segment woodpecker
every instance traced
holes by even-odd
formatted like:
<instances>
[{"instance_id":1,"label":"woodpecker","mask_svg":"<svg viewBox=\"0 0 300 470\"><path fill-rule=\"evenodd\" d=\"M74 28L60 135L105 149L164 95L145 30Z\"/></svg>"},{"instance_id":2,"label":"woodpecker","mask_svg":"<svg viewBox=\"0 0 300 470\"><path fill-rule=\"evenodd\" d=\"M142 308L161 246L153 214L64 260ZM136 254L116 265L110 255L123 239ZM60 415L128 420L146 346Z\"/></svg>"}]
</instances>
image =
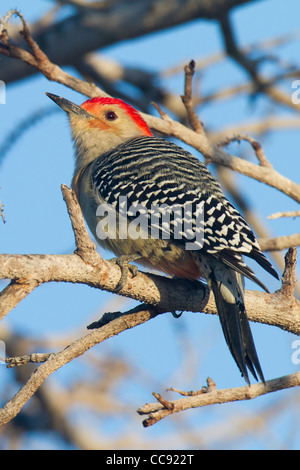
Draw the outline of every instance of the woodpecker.
<instances>
[{"instance_id":1,"label":"woodpecker","mask_svg":"<svg viewBox=\"0 0 300 470\"><path fill-rule=\"evenodd\" d=\"M278 280L278 275L262 252L254 234L244 219L224 195L218 182L199 159L175 144L153 135L142 116L131 106L119 99L100 97L89 99L79 106L59 96L47 93L49 97L67 113L75 148L75 169L72 181L72 187L76 194L84 216L91 231L101 245L115 254L117 262L127 275L122 277L117 289L122 288L127 279L128 262L135 260L140 264L179 278L194 280L203 278L213 293L225 339L232 355L245 381L250 385L248 369L255 379L265 381L256 350L245 308L244 291L244 275L268 292L266 288L244 261L244 255L254 260ZM104 218L103 206L107 217L109 211L116 216L116 223L101 224ZM163 219L167 213L170 219Z\"/></svg>"}]
</instances>

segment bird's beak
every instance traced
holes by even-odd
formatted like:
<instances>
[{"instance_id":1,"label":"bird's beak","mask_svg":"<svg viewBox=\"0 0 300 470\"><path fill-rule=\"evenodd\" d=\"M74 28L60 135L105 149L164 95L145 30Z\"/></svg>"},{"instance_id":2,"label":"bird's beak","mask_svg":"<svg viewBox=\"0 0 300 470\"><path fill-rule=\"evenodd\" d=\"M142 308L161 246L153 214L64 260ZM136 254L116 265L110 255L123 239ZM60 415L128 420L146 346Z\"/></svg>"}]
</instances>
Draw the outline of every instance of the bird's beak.
<instances>
[{"instance_id":1,"label":"bird's beak","mask_svg":"<svg viewBox=\"0 0 300 470\"><path fill-rule=\"evenodd\" d=\"M85 110L79 106L68 100L56 95L46 92L46 95L65 111L68 115L76 114L76 115L87 118L87 117L96 119L95 118L95 117L90 114Z\"/></svg>"}]
</instances>

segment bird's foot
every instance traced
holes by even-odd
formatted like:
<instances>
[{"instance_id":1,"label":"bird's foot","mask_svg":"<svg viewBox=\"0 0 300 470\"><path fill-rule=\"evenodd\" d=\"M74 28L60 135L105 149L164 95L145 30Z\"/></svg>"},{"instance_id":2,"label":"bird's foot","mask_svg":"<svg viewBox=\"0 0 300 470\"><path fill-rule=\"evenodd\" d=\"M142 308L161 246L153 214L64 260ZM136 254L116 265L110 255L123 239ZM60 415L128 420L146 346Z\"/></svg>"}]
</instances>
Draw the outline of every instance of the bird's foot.
<instances>
[{"instance_id":1,"label":"bird's foot","mask_svg":"<svg viewBox=\"0 0 300 470\"><path fill-rule=\"evenodd\" d=\"M132 277L134 277L138 274L138 270L137 266L129 264L131 262L141 258L142 257L141 255L137 253L138 254L126 255L122 255L122 256L110 259L109 261L116 264L120 267L121 271L121 276L117 285L114 290L115 293L119 292L125 285L127 281L128 276L128 272L130 271L132 275Z\"/></svg>"}]
</instances>

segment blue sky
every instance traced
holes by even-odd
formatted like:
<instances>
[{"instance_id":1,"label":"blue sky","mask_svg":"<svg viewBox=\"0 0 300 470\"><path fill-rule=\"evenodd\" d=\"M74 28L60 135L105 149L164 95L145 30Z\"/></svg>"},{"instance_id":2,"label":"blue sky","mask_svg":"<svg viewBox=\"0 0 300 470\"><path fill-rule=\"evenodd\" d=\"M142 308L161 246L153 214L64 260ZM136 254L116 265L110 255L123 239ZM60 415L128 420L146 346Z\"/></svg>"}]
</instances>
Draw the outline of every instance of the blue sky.
<instances>
[{"instance_id":1,"label":"blue sky","mask_svg":"<svg viewBox=\"0 0 300 470\"><path fill-rule=\"evenodd\" d=\"M68 253L74 250L74 239L60 190L61 183L70 184L73 170L73 151L66 116L58 109L29 129L14 145L2 161L0 155L0 200L5 206L6 225L0 223L1 253ZM218 319L207 315L186 313L176 321L169 313L95 347L94 353L102 357L124 357L133 364L133 380L122 385L122 396L132 407L132 412L144 403L152 400L151 391L161 391L169 385L184 389L199 389L205 382L207 376L212 376L219 388L244 385L225 344ZM38 288L7 316L4 323L10 329L38 339L71 334L74 338L85 331L85 326L108 310L128 309L134 303L127 300L120 306L117 296L86 287L63 284L48 284ZM217 24L198 20L189 24L106 48L102 53L124 64L156 71L165 70L179 63L208 56L221 50L222 42ZM245 46L265 39L283 35L298 29L299 7L297 0L282 1L273 0L271 9L269 2L258 2L236 10L233 18L240 44ZM6 87L6 105L0 105L0 120L1 124L0 145L21 120L29 119L32 113L41 108L53 109L53 105L45 95L46 91L59 94L80 104L86 98L38 75ZM241 175L236 175L237 183L254 209L258 211L274 236L299 232L299 219L270 221L265 218L273 212L299 209L295 202L271 188ZM264 372L267 379L294 372L300 368L291 362L293 335L268 326L252 324L252 329ZM218 129L230 125L263 117L272 107L268 101L261 98L254 104L243 96L230 101L225 101L201 108L201 119L207 128ZM271 133L264 138L262 143L266 155L278 171L297 182L300 178L299 133L298 129ZM242 404L226 405L226 410L218 408L189 412L187 420L196 433L206 425L210 426L218 419L239 411L246 416L272 406L283 395L292 402L295 393L287 391ZM124 421L113 420L101 423L101 430L113 434L122 429L128 432L133 429L145 434L145 439L155 439L161 435L173 436L173 448L180 448L180 442L172 426L172 419L147 430L142 430L140 417L134 416L128 430ZM230 61L212 66L200 85L204 93L226 86L242 82L246 75ZM285 435L294 416L289 408L284 416L276 420L273 431L277 438L269 441L266 433L256 438L244 439L240 445L249 448L263 448L275 440L288 446ZM88 357L57 371L55 378L65 384L70 380L89 378ZM35 20L50 7L49 1L17 0L16 5L27 20ZM23 447L63 448L64 443L48 436L29 435ZM297 64L299 53L299 41L275 51L285 60ZM162 85L181 95L183 90L183 73L169 80L161 78ZM272 290L279 288L280 283L256 269L263 282ZM9 382L10 373L3 366L0 370L0 389ZM137 378L139 373L145 374L147 386L139 384ZM293 448L300 448L300 430L293 441ZM4 15L11 6L6 1L0 14ZM297 116L283 108L281 114ZM239 148L235 146L229 149L238 154ZM74 419L81 419L76 409ZM257 289L249 282L247 288ZM107 259L112 255L101 252ZM100 425L91 420L93 426ZM255 161L250 151L250 158Z\"/></svg>"}]
</instances>

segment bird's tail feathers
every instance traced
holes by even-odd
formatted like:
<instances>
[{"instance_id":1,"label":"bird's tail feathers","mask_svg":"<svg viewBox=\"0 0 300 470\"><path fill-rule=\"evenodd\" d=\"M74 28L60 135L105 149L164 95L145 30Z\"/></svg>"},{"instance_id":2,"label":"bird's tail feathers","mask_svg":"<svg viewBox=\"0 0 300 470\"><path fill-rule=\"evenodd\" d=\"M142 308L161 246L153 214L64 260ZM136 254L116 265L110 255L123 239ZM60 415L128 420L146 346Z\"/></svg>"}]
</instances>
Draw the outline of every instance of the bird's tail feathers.
<instances>
[{"instance_id":1,"label":"bird's tail feathers","mask_svg":"<svg viewBox=\"0 0 300 470\"><path fill-rule=\"evenodd\" d=\"M248 368L257 381L257 374L264 383L265 381L256 350L245 308L244 299L244 280L242 275L223 265L223 267L218 266L217 269L211 271L208 281L209 286L213 292L219 316L226 342L233 357L242 375L248 384L250 384Z\"/></svg>"}]
</instances>

